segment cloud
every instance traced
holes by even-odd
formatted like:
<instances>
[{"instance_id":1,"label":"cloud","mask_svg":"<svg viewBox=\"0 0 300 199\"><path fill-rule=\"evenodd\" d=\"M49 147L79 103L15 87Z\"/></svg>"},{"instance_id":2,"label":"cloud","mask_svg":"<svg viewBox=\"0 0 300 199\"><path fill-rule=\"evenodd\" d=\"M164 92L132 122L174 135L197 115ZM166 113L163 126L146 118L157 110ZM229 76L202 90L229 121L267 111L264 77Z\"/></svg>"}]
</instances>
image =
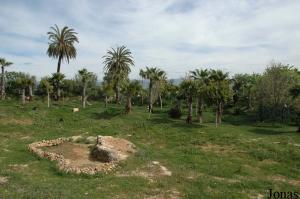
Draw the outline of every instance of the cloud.
<instances>
[{"instance_id":1,"label":"cloud","mask_svg":"<svg viewBox=\"0 0 300 199\"><path fill-rule=\"evenodd\" d=\"M78 52L78 57L69 63L63 63L62 70L68 77L72 77L80 68L85 67L98 74L100 79L103 75L103 62L102 57L111 46L126 45L132 52L135 59L135 65L130 76L137 79L139 70L146 66L161 67L171 78L182 77L187 71L202 67L220 68L232 73L257 72L262 72L267 64L273 59L294 65L300 65L299 47L300 39L300 12L300 2L290 0L284 1L276 0L230 0L226 1L216 0L207 1L177 0L138 0L102 1L66 0L40 1L36 0L24 1L13 1L3 0L1 4L0 21L0 55L15 63L9 70L19 70L32 73L40 77L55 72L57 61L47 57L46 52L48 44L46 33L52 25L57 24L61 26L67 25L75 29L78 33L80 43L76 45Z\"/></svg>"}]
</instances>

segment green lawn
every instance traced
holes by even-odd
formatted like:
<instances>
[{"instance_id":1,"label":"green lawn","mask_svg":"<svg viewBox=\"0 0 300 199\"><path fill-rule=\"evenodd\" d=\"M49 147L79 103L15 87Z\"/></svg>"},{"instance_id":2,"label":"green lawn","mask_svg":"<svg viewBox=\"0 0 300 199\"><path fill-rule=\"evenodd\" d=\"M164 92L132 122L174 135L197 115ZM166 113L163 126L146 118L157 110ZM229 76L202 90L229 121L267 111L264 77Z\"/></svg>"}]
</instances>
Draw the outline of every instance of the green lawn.
<instances>
[{"instance_id":1,"label":"green lawn","mask_svg":"<svg viewBox=\"0 0 300 199\"><path fill-rule=\"evenodd\" d=\"M149 120L145 107L134 107L133 113L129 115L123 114L123 107L111 105L106 110L103 104L94 102L84 110L77 113L72 113L72 107L80 107L79 102L61 103L48 109L45 102L32 102L23 107L17 101L0 101L0 181L0 198L147 198L256 198L260 195L267 197L269 188L275 191L300 191L300 134L295 132L296 127L273 124L252 123L243 117L225 115L223 125L217 129L213 123L213 113L205 113L206 124L202 125L195 123L191 125L185 124L184 118L178 120L170 119L167 114L167 108L160 111L156 106L156 111ZM27 144L41 140L84 134L92 135L110 135L127 139L137 146L138 152L124 162L109 174L101 174L94 176L78 175L59 172L56 167L56 163L41 159L27 151ZM153 161L158 161L172 172L172 176L155 176L151 179L142 176L134 175L119 176L118 173L136 173L140 171L147 172L148 165Z\"/></svg>"}]
</instances>

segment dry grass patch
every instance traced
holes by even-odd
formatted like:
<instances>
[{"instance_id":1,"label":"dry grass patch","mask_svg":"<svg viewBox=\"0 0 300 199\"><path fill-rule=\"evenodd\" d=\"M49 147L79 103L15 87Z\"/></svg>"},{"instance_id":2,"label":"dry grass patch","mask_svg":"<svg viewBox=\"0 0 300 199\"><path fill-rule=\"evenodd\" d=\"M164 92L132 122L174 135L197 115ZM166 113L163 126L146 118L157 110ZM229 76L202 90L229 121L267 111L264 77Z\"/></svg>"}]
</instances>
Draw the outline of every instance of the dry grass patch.
<instances>
[{"instance_id":1,"label":"dry grass patch","mask_svg":"<svg viewBox=\"0 0 300 199\"><path fill-rule=\"evenodd\" d=\"M178 199L182 198L180 196L180 192L179 192L175 189L170 189L172 190L168 190L163 193L159 193L155 195L149 196L145 196L144 199Z\"/></svg>"},{"instance_id":2,"label":"dry grass patch","mask_svg":"<svg viewBox=\"0 0 300 199\"><path fill-rule=\"evenodd\" d=\"M287 183L291 185L300 187L300 180L298 180L290 179L284 176L280 175L276 175L274 176L269 176L268 179L272 181L279 182Z\"/></svg>"},{"instance_id":3,"label":"dry grass patch","mask_svg":"<svg viewBox=\"0 0 300 199\"><path fill-rule=\"evenodd\" d=\"M32 120L27 118L28 119L22 118L24 119L8 118L0 118L0 124L9 125L32 125L33 123L33 121Z\"/></svg>"},{"instance_id":4,"label":"dry grass patch","mask_svg":"<svg viewBox=\"0 0 300 199\"><path fill-rule=\"evenodd\" d=\"M163 176L171 176L172 174L173 173L169 170L159 162L157 161L153 161L150 163L145 167L128 172L117 172L115 176L122 177L136 176L145 178L151 181L152 182L156 179Z\"/></svg>"},{"instance_id":5,"label":"dry grass patch","mask_svg":"<svg viewBox=\"0 0 300 199\"><path fill-rule=\"evenodd\" d=\"M243 153L243 151L237 149L232 146L226 145L219 145L210 143L206 143L206 144L200 146L201 150L202 150L206 152L211 152L213 153L222 155L236 153Z\"/></svg>"}]
</instances>

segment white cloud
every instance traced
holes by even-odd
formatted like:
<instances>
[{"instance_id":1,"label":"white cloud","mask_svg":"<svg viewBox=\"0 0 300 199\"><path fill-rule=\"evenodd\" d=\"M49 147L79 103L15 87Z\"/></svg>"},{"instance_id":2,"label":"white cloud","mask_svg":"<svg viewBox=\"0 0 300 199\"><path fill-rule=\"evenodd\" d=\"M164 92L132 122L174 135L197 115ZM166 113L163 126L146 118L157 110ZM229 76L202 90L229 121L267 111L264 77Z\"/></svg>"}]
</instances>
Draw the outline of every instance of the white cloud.
<instances>
[{"instance_id":1,"label":"white cloud","mask_svg":"<svg viewBox=\"0 0 300 199\"><path fill-rule=\"evenodd\" d=\"M300 2L289 0L285 1L275 0L231 0L227 1L217 0L206 1L202 0L197 1L171 0L151 0L91 1L75 0L63 1L32 1L28 3L21 1L3 1L0 16L0 54L16 64L9 70L20 70L32 73L39 77L56 71L56 61L46 56L47 42L46 33L52 25L57 24L61 26L67 25L75 29L78 33L80 43L78 45L78 57L69 64L63 64L62 70L68 77L72 77L79 68L85 67L102 77L103 67L101 58L108 48L123 44L129 47L133 53L136 65L132 71L131 77L137 78L139 69L146 66L156 66L166 70L169 76L173 78L184 76L186 71L199 67L217 67L233 73L250 72L262 72L266 65L273 59L294 65L300 65L299 47L300 39L299 33L300 29Z\"/></svg>"}]
</instances>

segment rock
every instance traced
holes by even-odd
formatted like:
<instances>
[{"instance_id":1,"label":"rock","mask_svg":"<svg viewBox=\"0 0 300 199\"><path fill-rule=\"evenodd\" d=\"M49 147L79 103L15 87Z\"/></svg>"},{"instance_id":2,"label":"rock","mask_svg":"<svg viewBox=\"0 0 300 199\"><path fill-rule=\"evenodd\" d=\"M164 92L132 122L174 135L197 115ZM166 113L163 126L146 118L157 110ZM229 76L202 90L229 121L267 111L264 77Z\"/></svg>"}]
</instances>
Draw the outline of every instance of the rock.
<instances>
[{"instance_id":1,"label":"rock","mask_svg":"<svg viewBox=\"0 0 300 199\"><path fill-rule=\"evenodd\" d=\"M0 176L0 185L6 184L8 182L8 178L6 177L4 177Z\"/></svg>"},{"instance_id":2,"label":"rock","mask_svg":"<svg viewBox=\"0 0 300 199\"><path fill-rule=\"evenodd\" d=\"M73 108L73 112L79 112L79 108Z\"/></svg>"},{"instance_id":3,"label":"rock","mask_svg":"<svg viewBox=\"0 0 300 199\"><path fill-rule=\"evenodd\" d=\"M91 154L91 156L97 160L101 162L109 162L116 161L118 160L118 156L116 152L102 145L97 145L92 149Z\"/></svg>"},{"instance_id":4,"label":"rock","mask_svg":"<svg viewBox=\"0 0 300 199\"><path fill-rule=\"evenodd\" d=\"M89 144L96 144L97 140L97 137L93 136L90 136L86 138L86 143Z\"/></svg>"},{"instance_id":5,"label":"rock","mask_svg":"<svg viewBox=\"0 0 300 199\"><path fill-rule=\"evenodd\" d=\"M79 135L80 136L74 136L70 137L70 141L75 142L77 142L83 139L83 137Z\"/></svg>"}]
</instances>

